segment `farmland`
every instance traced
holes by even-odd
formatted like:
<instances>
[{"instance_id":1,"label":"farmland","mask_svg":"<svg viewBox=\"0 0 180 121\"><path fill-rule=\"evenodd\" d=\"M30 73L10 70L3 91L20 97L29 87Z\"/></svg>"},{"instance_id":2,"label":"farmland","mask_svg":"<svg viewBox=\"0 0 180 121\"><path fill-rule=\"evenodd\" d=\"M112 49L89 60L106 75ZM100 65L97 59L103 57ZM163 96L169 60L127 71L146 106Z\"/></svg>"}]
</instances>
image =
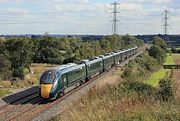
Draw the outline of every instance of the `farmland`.
<instances>
[{"instance_id":1,"label":"farmland","mask_svg":"<svg viewBox=\"0 0 180 121\"><path fill-rule=\"evenodd\" d=\"M167 56L166 60L164 64L175 64L173 57L174 59L174 53L173 55L168 53Z\"/></svg>"},{"instance_id":2,"label":"farmland","mask_svg":"<svg viewBox=\"0 0 180 121\"><path fill-rule=\"evenodd\" d=\"M162 68L160 69L156 72L153 73L148 80L147 80L144 82L153 86L157 86L159 82L159 80L164 78L168 73L169 72L171 71L168 69L164 69ZM173 56L168 53L164 64L175 64L175 63L173 59L174 56Z\"/></svg>"},{"instance_id":3,"label":"farmland","mask_svg":"<svg viewBox=\"0 0 180 121\"><path fill-rule=\"evenodd\" d=\"M180 99L180 71L179 70L175 70L173 73L173 78L177 84L178 85L177 92L177 98ZM176 64L180 64L180 54L173 54L173 57Z\"/></svg>"},{"instance_id":4,"label":"farmland","mask_svg":"<svg viewBox=\"0 0 180 121\"><path fill-rule=\"evenodd\" d=\"M168 70L161 68L161 69L154 73L153 73L149 79L144 82L153 86L157 86L159 82L159 80L164 78L169 71L170 73L170 70Z\"/></svg>"},{"instance_id":5,"label":"farmland","mask_svg":"<svg viewBox=\"0 0 180 121\"><path fill-rule=\"evenodd\" d=\"M176 64L180 64L180 54L173 54L173 57Z\"/></svg>"}]
</instances>

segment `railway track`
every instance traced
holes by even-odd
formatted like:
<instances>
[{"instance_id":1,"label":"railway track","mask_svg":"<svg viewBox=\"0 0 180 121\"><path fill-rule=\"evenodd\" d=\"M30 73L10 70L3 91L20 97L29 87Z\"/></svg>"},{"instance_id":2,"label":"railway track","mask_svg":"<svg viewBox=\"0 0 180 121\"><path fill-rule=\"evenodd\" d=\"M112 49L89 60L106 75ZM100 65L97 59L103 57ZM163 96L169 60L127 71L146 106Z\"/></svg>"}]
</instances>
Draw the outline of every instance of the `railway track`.
<instances>
[{"instance_id":1,"label":"railway track","mask_svg":"<svg viewBox=\"0 0 180 121\"><path fill-rule=\"evenodd\" d=\"M75 92L79 90L88 85L98 78L101 77L107 73L109 72L105 72L99 75L98 75L89 81L82 85L68 92L62 97L54 101L49 102L45 102L39 98L38 93L39 92L35 92L31 94L25 96L14 101L9 104L1 106L0 109L0 120L5 121L19 121L23 120L24 121L28 121L32 120L40 114L64 100L66 98L70 96ZM130 59L128 59L123 62L122 62L120 66L122 66L126 64ZM114 68L109 69L109 71L112 71L116 69L116 67L112 67ZM142 53L142 49L137 55L136 56L141 53ZM136 58L135 57L135 56L131 58L132 59Z\"/></svg>"},{"instance_id":2,"label":"railway track","mask_svg":"<svg viewBox=\"0 0 180 121\"><path fill-rule=\"evenodd\" d=\"M16 105L21 102L18 101L24 100L22 99L28 98L28 97L38 93L38 91L31 93L19 98L14 100L10 102L8 103L10 104L5 104L1 106L0 107L0 111L5 108L9 106L10 105ZM1 112L0 114L1 116Z\"/></svg>"},{"instance_id":3,"label":"railway track","mask_svg":"<svg viewBox=\"0 0 180 121\"><path fill-rule=\"evenodd\" d=\"M51 107L59 103L72 94L78 90L82 89L84 87L92 82L98 78L102 76L106 73L108 73L106 72L104 73L103 73L95 77L89 81L85 83L85 84L78 87L68 92L62 97L54 101L49 102L45 102L42 100L41 99L37 101L34 105L30 105L22 107L21 106L21 110L14 113L8 117L3 119L3 121L21 121L21 120L25 121L29 121L33 119L41 113L45 111ZM111 70L115 69L115 67L110 69ZM28 102L24 102L25 105ZM7 112L5 113L9 113L11 112ZM18 105L17 105L15 106L20 106ZM1 117L0 119L1 121Z\"/></svg>"},{"instance_id":4,"label":"railway track","mask_svg":"<svg viewBox=\"0 0 180 121\"><path fill-rule=\"evenodd\" d=\"M2 121L8 118L10 114L12 114L19 110L23 108L24 106L25 105L29 103L32 103L33 101L38 99L38 98L40 99L38 95L38 92L32 92L34 93L30 93L22 97L12 101L11 103L4 105L0 107L0 120L2 120Z\"/></svg>"}]
</instances>

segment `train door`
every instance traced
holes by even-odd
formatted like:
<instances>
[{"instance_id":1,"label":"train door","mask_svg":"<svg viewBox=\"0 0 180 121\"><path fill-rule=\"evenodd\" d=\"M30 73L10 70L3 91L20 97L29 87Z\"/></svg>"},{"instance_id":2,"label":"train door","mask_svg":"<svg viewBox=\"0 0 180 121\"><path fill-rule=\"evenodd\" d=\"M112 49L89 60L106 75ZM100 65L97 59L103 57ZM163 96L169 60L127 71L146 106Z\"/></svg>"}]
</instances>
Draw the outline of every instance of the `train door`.
<instances>
[{"instance_id":1,"label":"train door","mask_svg":"<svg viewBox=\"0 0 180 121\"><path fill-rule=\"evenodd\" d=\"M61 82L62 88L65 87L67 87L67 78L66 74L62 74L64 75L61 75Z\"/></svg>"}]
</instances>

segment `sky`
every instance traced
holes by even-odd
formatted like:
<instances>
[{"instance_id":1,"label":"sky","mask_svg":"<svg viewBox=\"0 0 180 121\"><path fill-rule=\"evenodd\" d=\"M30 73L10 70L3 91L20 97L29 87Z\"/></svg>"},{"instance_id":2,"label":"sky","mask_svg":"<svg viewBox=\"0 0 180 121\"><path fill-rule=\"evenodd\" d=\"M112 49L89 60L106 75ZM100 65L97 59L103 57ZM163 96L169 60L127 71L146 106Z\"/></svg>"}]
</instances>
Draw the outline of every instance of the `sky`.
<instances>
[{"instance_id":1,"label":"sky","mask_svg":"<svg viewBox=\"0 0 180 121\"><path fill-rule=\"evenodd\" d=\"M180 34L180 0L0 0L0 35L5 34L42 34L48 32L51 34L87 34L106 35L112 33L112 25L111 21L112 17L112 8L111 3L116 2L120 3L117 8L119 12L118 17L120 21L118 25L118 34L131 34L135 35L140 34L163 34L163 29L161 25L163 25L162 19L163 17L162 12L166 9L170 10L170 15L168 16L172 19L169 22L170 26L168 30L168 34Z\"/></svg>"}]
</instances>

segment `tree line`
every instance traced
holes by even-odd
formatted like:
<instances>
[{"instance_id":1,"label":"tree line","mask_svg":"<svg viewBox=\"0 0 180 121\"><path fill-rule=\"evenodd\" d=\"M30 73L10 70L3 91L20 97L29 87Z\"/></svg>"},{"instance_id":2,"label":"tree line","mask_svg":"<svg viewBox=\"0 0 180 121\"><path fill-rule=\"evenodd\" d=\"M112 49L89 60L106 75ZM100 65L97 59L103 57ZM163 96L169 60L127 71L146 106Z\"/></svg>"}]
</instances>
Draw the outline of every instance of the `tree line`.
<instances>
[{"instance_id":1,"label":"tree line","mask_svg":"<svg viewBox=\"0 0 180 121\"><path fill-rule=\"evenodd\" d=\"M63 64L71 62L77 62L80 60L84 59L88 59L98 55L110 52L129 47L137 45L140 46L144 43L140 40L132 36L128 35L122 36L116 35L110 36L110 35L102 38L101 40L97 41L82 41L82 39L77 37L51 37L49 36L33 38L34 37L1 37L0 40L0 80L9 80L15 77L16 77L23 80L24 78L24 69L26 68L30 71L31 71L30 67L31 63L42 63L59 64Z\"/></svg>"}]
</instances>

